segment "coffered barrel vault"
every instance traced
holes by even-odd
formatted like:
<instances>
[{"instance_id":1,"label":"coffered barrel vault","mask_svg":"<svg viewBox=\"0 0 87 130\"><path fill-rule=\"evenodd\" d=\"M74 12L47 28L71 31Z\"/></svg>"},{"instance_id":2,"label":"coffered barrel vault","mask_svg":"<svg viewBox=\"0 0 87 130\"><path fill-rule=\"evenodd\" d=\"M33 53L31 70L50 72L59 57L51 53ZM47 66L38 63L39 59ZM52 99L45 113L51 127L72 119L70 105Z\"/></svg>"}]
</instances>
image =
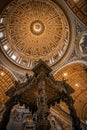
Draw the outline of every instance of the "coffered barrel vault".
<instances>
[{"instance_id":1,"label":"coffered barrel vault","mask_svg":"<svg viewBox=\"0 0 87 130\"><path fill-rule=\"evenodd\" d=\"M85 120L87 119L87 113L86 115L87 111L87 78L86 65L85 65L81 63L73 63L68 65L67 65L61 69L61 70L56 73L54 77L55 77L56 80L60 80L64 77L67 81L72 87L75 91L72 95L72 96L75 101L75 103L74 104L77 111L77 113L80 118L80 119ZM61 103L62 108L67 111L67 109L65 105Z\"/></svg>"},{"instance_id":2,"label":"coffered barrel vault","mask_svg":"<svg viewBox=\"0 0 87 130\"><path fill-rule=\"evenodd\" d=\"M4 104L7 100L8 98L5 94L5 93L9 88L13 86L15 79L15 77L6 69L2 66L0 66L0 109L1 109L3 105L4 107Z\"/></svg>"},{"instance_id":3,"label":"coffered barrel vault","mask_svg":"<svg viewBox=\"0 0 87 130\"><path fill-rule=\"evenodd\" d=\"M71 9L76 16L87 26L87 1L85 0L65 0L65 1L67 4Z\"/></svg>"}]
</instances>

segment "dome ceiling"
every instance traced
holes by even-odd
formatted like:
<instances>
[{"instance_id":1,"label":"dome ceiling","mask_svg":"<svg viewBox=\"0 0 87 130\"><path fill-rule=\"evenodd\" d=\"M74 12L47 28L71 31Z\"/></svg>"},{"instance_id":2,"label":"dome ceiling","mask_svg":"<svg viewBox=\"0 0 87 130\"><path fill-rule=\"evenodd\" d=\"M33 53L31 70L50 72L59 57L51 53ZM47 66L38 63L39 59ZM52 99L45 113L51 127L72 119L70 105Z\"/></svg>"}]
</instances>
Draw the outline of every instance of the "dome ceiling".
<instances>
[{"instance_id":1,"label":"dome ceiling","mask_svg":"<svg viewBox=\"0 0 87 130\"><path fill-rule=\"evenodd\" d=\"M61 59L64 55L69 45L70 33L69 25L66 17L64 13L61 9L60 7L50 0L34 0L36 1L30 0L24 0L26 1L20 0L14 0L3 10L1 15L0 22L1 27L0 28L0 36L2 48L3 51L10 60L20 66L26 68L31 69L36 63L39 59L43 59L45 62L51 66L53 65Z\"/></svg>"},{"instance_id":2,"label":"dome ceiling","mask_svg":"<svg viewBox=\"0 0 87 130\"><path fill-rule=\"evenodd\" d=\"M56 76L54 76L56 80L62 80L63 77L66 79L69 84L75 91L72 95L72 96L75 101L75 107L77 111L78 116L82 119L85 120L87 120L87 113L86 115L87 111L87 73L86 66L84 64L80 63L75 63L68 65L63 68L54 75ZM62 103L61 102L62 108L65 108L65 105ZM67 112L67 107L66 110Z\"/></svg>"},{"instance_id":3,"label":"dome ceiling","mask_svg":"<svg viewBox=\"0 0 87 130\"><path fill-rule=\"evenodd\" d=\"M8 98L5 94L5 92L9 89L11 88L9 87L12 87L14 83L15 78L13 76L9 71L4 68L5 67L0 66L0 109L2 107L7 100Z\"/></svg>"}]
</instances>

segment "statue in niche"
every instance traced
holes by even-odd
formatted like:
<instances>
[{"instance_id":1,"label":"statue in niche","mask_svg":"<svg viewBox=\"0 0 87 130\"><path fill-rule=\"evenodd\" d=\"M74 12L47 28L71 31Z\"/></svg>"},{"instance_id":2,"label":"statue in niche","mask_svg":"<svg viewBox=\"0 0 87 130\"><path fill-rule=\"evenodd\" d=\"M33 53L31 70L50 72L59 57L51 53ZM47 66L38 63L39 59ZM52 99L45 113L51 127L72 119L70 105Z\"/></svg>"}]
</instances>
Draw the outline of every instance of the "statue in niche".
<instances>
[{"instance_id":1,"label":"statue in niche","mask_svg":"<svg viewBox=\"0 0 87 130\"><path fill-rule=\"evenodd\" d=\"M53 116L49 117L50 120L51 118L50 122L51 126L51 130L63 130L63 128L62 121L60 119Z\"/></svg>"},{"instance_id":2,"label":"statue in niche","mask_svg":"<svg viewBox=\"0 0 87 130\"><path fill-rule=\"evenodd\" d=\"M51 123L51 130L57 130L56 125L54 120L52 120Z\"/></svg>"},{"instance_id":3,"label":"statue in niche","mask_svg":"<svg viewBox=\"0 0 87 130\"><path fill-rule=\"evenodd\" d=\"M81 53L86 54L87 54L87 35L84 35L81 39L79 45L79 46Z\"/></svg>"},{"instance_id":4,"label":"statue in niche","mask_svg":"<svg viewBox=\"0 0 87 130\"><path fill-rule=\"evenodd\" d=\"M63 130L62 121L61 120L56 118L55 122L56 126L56 129L59 130Z\"/></svg>"}]
</instances>

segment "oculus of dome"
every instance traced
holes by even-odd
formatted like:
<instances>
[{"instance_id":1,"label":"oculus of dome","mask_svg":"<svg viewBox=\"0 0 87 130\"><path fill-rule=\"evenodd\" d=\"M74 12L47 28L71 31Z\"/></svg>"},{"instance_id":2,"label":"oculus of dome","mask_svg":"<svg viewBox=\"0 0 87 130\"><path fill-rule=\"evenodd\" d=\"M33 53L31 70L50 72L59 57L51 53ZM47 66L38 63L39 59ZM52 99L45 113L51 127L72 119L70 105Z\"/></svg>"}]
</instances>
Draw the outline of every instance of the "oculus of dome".
<instances>
[{"instance_id":1,"label":"oculus of dome","mask_svg":"<svg viewBox=\"0 0 87 130\"><path fill-rule=\"evenodd\" d=\"M39 35L38 36L42 34L44 32L45 28L44 24L40 21L39 20L35 20L35 21L31 23L30 28L31 32L35 35Z\"/></svg>"}]
</instances>

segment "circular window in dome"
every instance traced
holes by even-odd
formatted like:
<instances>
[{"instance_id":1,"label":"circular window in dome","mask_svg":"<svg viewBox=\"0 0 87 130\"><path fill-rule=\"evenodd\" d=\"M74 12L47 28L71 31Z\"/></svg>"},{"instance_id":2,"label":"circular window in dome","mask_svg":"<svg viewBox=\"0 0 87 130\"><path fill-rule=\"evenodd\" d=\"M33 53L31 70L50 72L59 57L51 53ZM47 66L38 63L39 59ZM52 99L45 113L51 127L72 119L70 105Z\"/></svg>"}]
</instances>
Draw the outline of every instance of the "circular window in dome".
<instances>
[{"instance_id":1,"label":"circular window in dome","mask_svg":"<svg viewBox=\"0 0 87 130\"><path fill-rule=\"evenodd\" d=\"M63 57L67 49L69 43L70 35L70 30L68 22L66 17L64 13L61 8L52 1L50 0L24 0L26 1L20 0L13 0L3 11L0 18L0 36L1 46L4 53L12 62L21 67L29 69L32 69L39 59L43 60L50 66L54 65L57 62Z\"/></svg>"}]
</instances>

